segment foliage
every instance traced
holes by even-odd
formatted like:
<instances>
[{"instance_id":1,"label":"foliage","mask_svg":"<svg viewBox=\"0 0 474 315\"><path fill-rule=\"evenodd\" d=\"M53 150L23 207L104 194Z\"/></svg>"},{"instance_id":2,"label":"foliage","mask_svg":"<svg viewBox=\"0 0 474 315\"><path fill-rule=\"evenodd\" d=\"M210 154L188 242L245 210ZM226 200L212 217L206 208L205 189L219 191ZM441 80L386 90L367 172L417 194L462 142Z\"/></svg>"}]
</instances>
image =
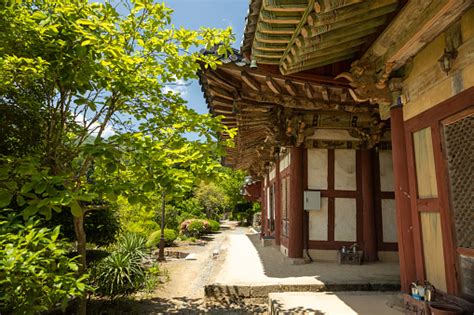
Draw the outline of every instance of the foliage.
<instances>
[{"instance_id":1,"label":"foliage","mask_svg":"<svg viewBox=\"0 0 474 315\"><path fill-rule=\"evenodd\" d=\"M164 229L164 234L165 246L172 246L177 237L177 233L172 229ZM159 244L161 236L161 230L158 230L150 234L147 241L146 246L149 247L155 247Z\"/></svg>"},{"instance_id":2,"label":"foliage","mask_svg":"<svg viewBox=\"0 0 474 315\"><path fill-rule=\"evenodd\" d=\"M188 237L199 237L208 232L209 232L209 224L207 220L197 219L191 219L183 222L180 227L181 233Z\"/></svg>"},{"instance_id":3,"label":"foliage","mask_svg":"<svg viewBox=\"0 0 474 315\"><path fill-rule=\"evenodd\" d=\"M208 220L207 220L209 224L209 228L211 232L218 232L220 228L220 224L219 222L215 220L210 219Z\"/></svg>"},{"instance_id":4,"label":"foliage","mask_svg":"<svg viewBox=\"0 0 474 315\"><path fill-rule=\"evenodd\" d=\"M146 245L146 238L141 235L137 234L130 233L124 235L119 241L116 246L117 251L122 252L132 257L135 257L141 259L145 257L147 252Z\"/></svg>"},{"instance_id":5,"label":"foliage","mask_svg":"<svg viewBox=\"0 0 474 315\"><path fill-rule=\"evenodd\" d=\"M116 239L120 230L120 223L118 214L115 206L108 204L103 208L105 209L89 211L85 213L84 228L88 238L88 242L100 246L107 246L116 242ZM61 225L61 236L70 239L74 239L75 237L73 225L73 217L70 213L66 212L64 213L53 213L51 220L44 222L48 226Z\"/></svg>"},{"instance_id":6,"label":"foliage","mask_svg":"<svg viewBox=\"0 0 474 315\"><path fill-rule=\"evenodd\" d=\"M143 236L136 234L126 234L119 241L109 255L99 262L95 268L93 274L94 284L96 288L95 292L99 295L106 296L113 298L130 294L136 292L144 287L147 274L146 270L142 265L141 261L146 256L146 240Z\"/></svg>"},{"instance_id":7,"label":"foliage","mask_svg":"<svg viewBox=\"0 0 474 315\"><path fill-rule=\"evenodd\" d=\"M59 305L64 311L70 299L81 295L89 288L85 283L86 275L75 278L78 267L77 257L67 258L68 244L64 241L59 240L60 226L53 229L40 227L39 221L30 218L25 224L21 224L14 216L0 216L0 312L24 314L30 314L48 310Z\"/></svg>"},{"instance_id":8,"label":"foliage","mask_svg":"<svg viewBox=\"0 0 474 315\"><path fill-rule=\"evenodd\" d=\"M125 196L131 204L156 205L156 192L164 192L169 199L182 194L193 187L198 176L219 170L218 155L222 154L225 143L215 142L221 132L233 133L220 124L219 118L208 115L200 115L188 108L180 95L167 90L169 86L196 76L196 71L201 67L216 67L216 56L199 54L196 48L200 46L210 48L222 43L218 53L225 53L232 39L231 30L202 29L195 31L175 28L171 23L171 10L150 0L110 3L64 0L45 0L41 1L10 1L0 7L0 106L8 106L20 113L37 112L35 126L41 139L28 145L30 152L25 159L13 155L3 160L0 177L0 208L9 206L17 208L25 218L38 213L50 219L53 211L70 210L73 216L76 237L83 267L86 259L86 234L83 227L85 213L102 207L92 204L95 199L115 202L119 195ZM8 155L18 149L30 132L21 126L11 129ZM185 135L192 131L205 140L188 140ZM6 115L9 127L17 115Z\"/></svg>"},{"instance_id":9,"label":"foliage","mask_svg":"<svg viewBox=\"0 0 474 315\"><path fill-rule=\"evenodd\" d=\"M239 203L246 202L242 194L242 187L244 186L246 174L243 170L236 170L228 168L224 168L222 172L226 175L221 177L223 178L217 184L222 187L228 199L228 209L232 212Z\"/></svg>"},{"instance_id":10,"label":"foliage","mask_svg":"<svg viewBox=\"0 0 474 315\"><path fill-rule=\"evenodd\" d=\"M197 189L195 193L196 198L204 209L206 210L206 214L207 218L216 218L222 213L224 209L228 207L228 197L222 187L217 185L213 182L207 183L201 182Z\"/></svg>"},{"instance_id":11,"label":"foliage","mask_svg":"<svg viewBox=\"0 0 474 315\"><path fill-rule=\"evenodd\" d=\"M157 214L156 210L151 207L140 204L129 204L125 197L119 197L117 201L121 229L123 233L130 233L139 234L147 238L152 232L160 228L159 224L156 220Z\"/></svg>"}]
</instances>

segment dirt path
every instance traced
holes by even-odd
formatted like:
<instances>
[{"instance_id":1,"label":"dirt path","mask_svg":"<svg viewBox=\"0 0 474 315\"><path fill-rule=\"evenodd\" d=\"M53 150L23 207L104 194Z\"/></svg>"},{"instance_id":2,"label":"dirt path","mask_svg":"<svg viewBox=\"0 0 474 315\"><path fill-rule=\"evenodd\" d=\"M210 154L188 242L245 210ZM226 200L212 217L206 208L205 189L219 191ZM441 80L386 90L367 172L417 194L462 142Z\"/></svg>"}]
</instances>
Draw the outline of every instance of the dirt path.
<instances>
[{"instance_id":1,"label":"dirt path","mask_svg":"<svg viewBox=\"0 0 474 315\"><path fill-rule=\"evenodd\" d=\"M195 298L203 298L204 294L204 286L210 282L219 269L224 259L228 242L228 233L235 233L235 224L231 224L228 229L223 229L221 233L214 234L207 237L205 244L184 246L176 249L180 251L196 255L196 260L189 260L181 259L169 260L160 266L169 273L170 280L154 292L154 295L164 298L178 298L182 297Z\"/></svg>"},{"instance_id":2,"label":"dirt path","mask_svg":"<svg viewBox=\"0 0 474 315\"><path fill-rule=\"evenodd\" d=\"M248 228L237 227L236 222L227 222L221 225L221 232L207 236L204 242L179 246L170 250L195 254L195 260L171 259L161 264L161 268L169 275L169 281L160 286L152 294L142 294L133 298L122 299L109 305L101 304L90 308L90 314L262 314L266 312L266 306L240 303L230 303L224 304L208 303L204 298L204 286L215 281L224 262L229 244L229 236L233 234L243 234L247 232Z\"/></svg>"}]
</instances>

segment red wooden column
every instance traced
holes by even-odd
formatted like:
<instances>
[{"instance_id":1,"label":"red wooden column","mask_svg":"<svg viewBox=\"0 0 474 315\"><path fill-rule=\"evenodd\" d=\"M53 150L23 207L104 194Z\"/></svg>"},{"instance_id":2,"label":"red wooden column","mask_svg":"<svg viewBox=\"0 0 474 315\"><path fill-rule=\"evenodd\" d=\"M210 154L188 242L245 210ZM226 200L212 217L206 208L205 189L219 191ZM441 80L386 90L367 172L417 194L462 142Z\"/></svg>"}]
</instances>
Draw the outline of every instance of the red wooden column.
<instances>
[{"instance_id":1,"label":"red wooden column","mask_svg":"<svg viewBox=\"0 0 474 315\"><path fill-rule=\"evenodd\" d=\"M303 198L304 171L303 156L304 148L293 147L291 150L290 177L290 195L289 224L288 239L289 237L288 252L288 258L302 258L303 253L304 241L303 237L304 233L303 225L304 221Z\"/></svg>"},{"instance_id":2,"label":"red wooden column","mask_svg":"<svg viewBox=\"0 0 474 315\"><path fill-rule=\"evenodd\" d=\"M275 173L276 171L275 178L275 244L280 246L280 242L281 228L282 227L281 222L282 207L281 200L282 200L281 195L281 189L280 166L280 162L279 158L277 158L275 164Z\"/></svg>"},{"instance_id":3,"label":"red wooden column","mask_svg":"<svg viewBox=\"0 0 474 315\"><path fill-rule=\"evenodd\" d=\"M267 235L266 228L267 230L267 204L266 187L265 183L267 182L263 178L261 188L262 186L261 197L261 232L263 235Z\"/></svg>"},{"instance_id":4,"label":"red wooden column","mask_svg":"<svg viewBox=\"0 0 474 315\"><path fill-rule=\"evenodd\" d=\"M395 106L391 108L391 131L394 184L396 206L397 228L398 245L400 265L401 288L403 292L408 292L412 282L416 280L415 262L415 257L412 220L409 195L408 168L405 136L402 106Z\"/></svg>"},{"instance_id":5,"label":"red wooden column","mask_svg":"<svg viewBox=\"0 0 474 315\"><path fill-rule=\"evenodd\" d=\"M363 239L364 261L370 262L377 261L377 250L376 227L374 200L375 199L374 190L372 160L372 150L361 150L361 183L362 205Z\"/></svg>"}]
</instances>

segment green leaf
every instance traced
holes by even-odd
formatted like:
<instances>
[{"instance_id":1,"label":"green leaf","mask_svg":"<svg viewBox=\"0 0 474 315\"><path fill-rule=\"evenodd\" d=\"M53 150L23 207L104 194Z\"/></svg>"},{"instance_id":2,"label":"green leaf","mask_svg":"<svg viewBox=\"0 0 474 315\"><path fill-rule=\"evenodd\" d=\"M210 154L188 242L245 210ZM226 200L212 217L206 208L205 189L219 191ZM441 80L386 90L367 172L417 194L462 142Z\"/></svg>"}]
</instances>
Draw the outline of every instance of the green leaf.
<instances>
[{"instance_id":1,"label":"green leaf","mask_svg":"<svg viewBox=\"0 0 474 315\"><path fill-rule=\"evenodd\" d=\"M44 207L46 206L39 208L39 210L38 212L45 217L46 220L50 220L52 216L52 211L50 207Z\"/></svg>"},{"instance_id":2,"label":"green leaf","mask_svg":"<svg viewBox=\"0 0 474 315\"><path fill-rule=\"evenodd\" d=\"M139 200L138 196L134 195L128 197L128 202L132 205L138 204L140 200Z\"/></svg>"},{"instance_id":3,"label":"green leaf","mask_svg":"<svg viewBox=\"0 0 474 315\"><path fill-rule=\"evenodd\" d=\"M85 46L93 44L92 43L92 41L90 40L85 40L81 42L81 46Z\"/></svg>"},{"instance_id":4,"label":"green leaf","mask_svg":"<svg viewBox=\"0 0 474 315\"><path fill-rule=\"evenodd\" d=\"M21 191L21 193L26 193L31 191L35 185L36 183L32 181L33 182L28 182L22 186Z\"/></svg>"},{"instance_id":5,"label":"green leaf","mask_svg":"<svg viewBox=\"0 0 474 315\"><path fill-rule=\"evenodd\" d=\"M16 190L18 187L17 183L14 181L7 181L6 183L5 181L5 185L8 189L12 190Z\"/></svg>"},{"instance_id":6,"label":"green leaf","mask_svg":"<svg viewBox=\"0 0 474 315\"><path fill-rule=\"evenodd\" d=\"M40 194L44 192L46 188L46 182L42 181L40 182L34 187L35 193Z\"/></svg>"},{"instance_id":7,"label":"green leaf","mask_svg":"<svg viewBox=\"0 0 474 315\"><path fill-rule=\"evenodd\" d=\"M18 195L17 194L16 201L18 206L23 206L26 202L24 198L22 197L24 196Z\"/></svg>"},{"instance_id":8,"label":"green leaf","mask_svg":"<svg viewBox=\"0 0 474 315\"><path fill-rule=\"evenodd\" d=\"M31 216L37 213L38 211L38 207L35 205L30 205L27 207L21 212L24 219L26 219Z\"/></svg>"},{"instance_id":9,"label":"green leaf","mask_svg":"<svg viewBox=\"0 0 474 315\"><path fill-rule=\"evenodd\" d=\"M111 162L109 162L108 164L107 162L106 170L107 168L107 172L112 173L116 171L117 167L115 163Z\"/></svg>"},{"instance_id":10,"label":"green leaf","mask_svg":"<svg viewBox=\"0 0 474 315\"><path fill-rule=\"evenodd\" d=\"M80 205L77 200L72 200L70 204L69 204L71 211L71 212L74 216L79 217L83 214L83 210L81 206Z\"/></svg>"},{"instance_id":11,"label":"green leaf","mask_svg":"<svg viewBox=\"0 0 474 315\"><path fill-rule=\"evenodd\" d=\"M71 270L75 272L78 271L78 265L76 263L70 262L69 261L68 266Z\"/></svg>"},{"instance_id":12,"label":"green leaf","mask_svg":"<svg viewBox=\"0 0 474 315\"><path fill-rule=\"evenodd\" d=\"M143 184L142 188L145 192L149 192L153 190L155 188L155 184L151 181L148 181Z\"/></svg>"},{"instance_id":13,"label":"green leaf","mask_svg":"<svg viewBox=\"0 0 474 315\"><path fill-rule=\"evenodd\" d=\"M1 188L0 189L0 208L2 208L7 207L10 203L13 196L8 190Z\"/></svg>"},{"instance_id":14,"label":"green leaf","mask_svg":"<svg viewBox=\"0 0 474 315\"><path fill-rule=\"evenodd\" d=\"M53 242L56 241L57 237L58 238L60 230L60 226L59 225L55 227L51 235L51 238Z\"/></svg>"}]
</instances>

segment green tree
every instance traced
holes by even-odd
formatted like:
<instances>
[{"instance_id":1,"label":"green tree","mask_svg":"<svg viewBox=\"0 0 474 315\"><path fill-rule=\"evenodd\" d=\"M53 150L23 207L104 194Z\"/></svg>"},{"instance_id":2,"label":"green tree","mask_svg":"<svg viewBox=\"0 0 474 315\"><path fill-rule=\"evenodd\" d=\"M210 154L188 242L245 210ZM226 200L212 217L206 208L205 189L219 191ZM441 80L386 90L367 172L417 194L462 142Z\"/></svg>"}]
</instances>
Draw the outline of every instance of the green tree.
<instances>
[{"instance_id":1,"label":"green tree","mask_svg":"<svg viewBox=\"0 0 474 315\"><path fill-rule=\"evenodd\" d=\"M231 30L202 29L195 31L175 28L171 23L171 10L150 0L97 3L85 1L60 0L12 1L3 2L0 6L0 96L4 105L40 113L37 124L41 138L32 145L36 153L23 158L3 157L0 175L0 207L18 207L25 218L38 213L49 218L52 212L68 208L74 216L74 226L83 272L86 265L84 218L87 211L101 209L92 201L99 200L114 202L119 195L125 196L131 204L141 203L152 205L155 192L170 196L180 194L194 183L197 175L218 170L217 155L223 153L223 143L214 142L220 132L227 132L216 117L198 114L188 108L180 95L169 91L164 87L177 81L194 78L199 67L216 67L216 56L199 54L196 47L210 48L220 44L219 52L224 54L232 39ZM191 131L205 139L190 142L185 135ZM18 143L12 142L11 147L18 148Z\"/></svg>"},{"instance_id":2,"label":"green tree","mask_svg":"<svg viewBox=\"0 0 474 315\"><path fill-rule=\"evenodd\" d=\"M243 170L234 170L226 167L223 171L224 176L221 176L222 179L219 182L219 186L221 186L225 192L228 198L228 209L232 211L236 209L234 208L240 203L246 202L245 198L244 198L242 193L245 182L246 174Z\"/></svg>"},{"instance_id":3,"label":"green tree","mask_svg":"<svg viewBox=\"0 0 474 315\"><path fill-rule=\"evenodd\" d=\"M195 193L196 198L206 211L206 218L215 218L223 212L227 208L228 208L230 196L226 195L226 193L222 187L217 185L213 182L206 183L202 182L198 187Z\"/></svg>"}]
</instances>

